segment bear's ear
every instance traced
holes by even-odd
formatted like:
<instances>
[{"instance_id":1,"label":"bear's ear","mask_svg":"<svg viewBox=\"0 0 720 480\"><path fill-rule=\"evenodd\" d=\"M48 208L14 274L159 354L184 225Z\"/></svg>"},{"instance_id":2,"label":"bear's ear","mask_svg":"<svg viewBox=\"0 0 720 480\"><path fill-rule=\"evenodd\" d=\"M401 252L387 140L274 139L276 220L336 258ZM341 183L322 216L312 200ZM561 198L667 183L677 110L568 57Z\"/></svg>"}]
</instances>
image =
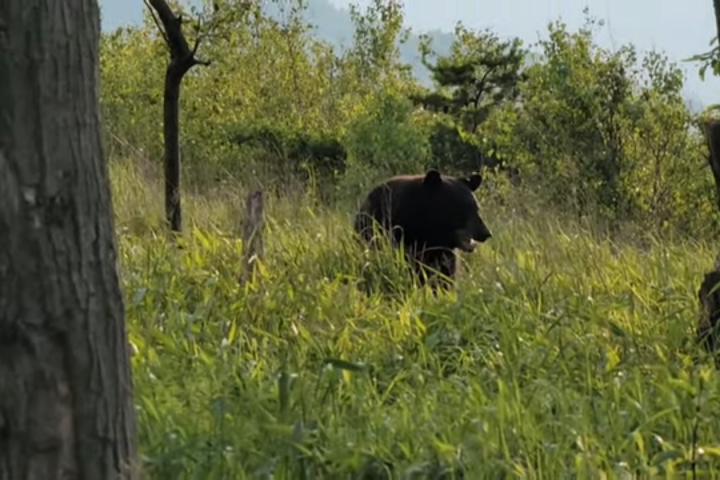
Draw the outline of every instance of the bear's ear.
<instances>
[{"instance_id":1,"label":"bear's ear","mask_svg":"<svg viewBox=\"0 0 720 480\"><path fill-rule=\"evenodd\" d=\"M475 173L470 176L466 178L463 179L463 180L471 191L475 191L480 185L482 182L482 176L479 174Z\"/></svg>"},{"instance_id":2,"label":"bear's ear","mask_svg":"<svg viewBox=\"0 0 720 480\"><path fill-rule=\"evenodd\" d=\"M431 187L435 187L441 184L442 180L441 175L438 170L434 169L427 170L427 172L423 180L423 185Z\"/></svg>"}]
</instances>

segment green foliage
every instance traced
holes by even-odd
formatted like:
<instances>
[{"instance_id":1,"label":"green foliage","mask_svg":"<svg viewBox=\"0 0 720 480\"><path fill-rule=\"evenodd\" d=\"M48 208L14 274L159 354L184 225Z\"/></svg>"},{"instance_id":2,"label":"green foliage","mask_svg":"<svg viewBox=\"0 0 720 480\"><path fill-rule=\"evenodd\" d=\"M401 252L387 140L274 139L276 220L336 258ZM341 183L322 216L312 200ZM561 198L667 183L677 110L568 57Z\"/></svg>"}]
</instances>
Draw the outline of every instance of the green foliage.
<instances>
[{"instance_id":1,"label":"green foliage","mask_svg":"<svg viewBox=\"0 0 720 480\"><path fill-rule=\"evenodd\" d=\"M345 141L353 158L375 169L382 170L384 174L393 169L413 170L422 165L427 149L427 139L420 127L411 123L412 105L408 100L398 94L385 91L372 95L363 109L348 126Z\"/></svg>"},{"instance_id":2,"label":"green foliage","mask_svg":"<svg viewBox=\"0 0 720 480\"><path fill-rule=\"evenodd\" d=\"M714 214L712 176L704 174L707 165L704 140L694 125L694 121L683 102L680 93L684 77L678 67L669 63L667 58L655 52L651 52L642 60L647 79L634 105L635 127L627 142L627 150L630 158L635 159L624 182L637 188L629 189L629 200L635 211L645 216L645 223L663 228L674 222L679 228L689 231L710 231L715 228Z\"/></svg>"},{"instance_id":3,"label":"green foliage","mask_svg":"<svg viewBox=\"0 0 720 480\"><path fill-rule=\"evenodd\" d=\"M711 50L703 53L694 55L686 59L686 61L698 62L700 63L700 67L698 71L699 77L704 80L707 69L709 66L713 74L717 76L720 75L720 45L718 45L717 31L710 42Z\"/></svg>"},{"instance_id":4,"label":"green foliage","mask_svg":"<svg viewBox=\"0 0 720 480\"><path fill-rule=\"evenodd\" d=\"M358 198L374 183L387 176L424 171L427 167L429 148L428 137L422 126L412 121L413 108L411 102L401 94L384 90L370 96L364 108L348 125L343 140L348 152L347 168L339 186L344 195L351 198Z\"/></svg>"},{"instance_id":5,"label":"green foliage","mask_svg":"<svg viewBox=\"0 0 720 480\"><path fill-rule=\"evenodd\" d=\"M287 159L285 166L289 168L291 175L301 175L302 171L310 169L320 174L324 181L329 181L344 171L347 153L343 144L334 137L309 131L293 131L287 132L268 126L258 126L239 132L233 136L233 141L241 146L246 145L258 147L264 151L275 152L279 157Z\"/></svg>"},{"instance_id":6,"label":"green foliage","mask_svg":"<svg viewBox=\"0 0 720 480\"><path fill-rule=\"evenodd\" d=\"M348 54L353 61L360 82L370 86L387 75L395 76L398 72L405 80L409 79L410 66L399 62L399 45L403 44L408 38L409 30L403 28L403 18L402 3L397 0L372 0L366 8L365 14L361 14L356 5L350 3L350 14L355 26L354 43Z\"/></svg>"},{"instance_id":7,"label":"green foliage","mask_svg":"<svg viewBox=\"0 0 720 480\"><path fill-rule=\"evenodd\" d=\"M207 1L186 15L205 37L198 53L212 65L190 71L183 83L180 110L185 233L178 250L162 236L162 88L168 52L149 15L143 26L104 34L101 45L101 104L119 239L119 263L133 353L132 362L143 468L150 478L460 478L685 477L695 465L699 477L717 470L720 385L707 364L690 362L696 351L689 343L696 311L696 285L715 252L705 239L715 239L718 227L705 143L681 97L683 74L662 55L654 51L639 59L631 45L611 53L593 44L594 21L576 33L551 23L537 59L521 52L519 42L460 28L450 56L434 65L448 114L417 107L409 98L429 98L398 58L404 36L400 2L375 0L364 12L352 8L357 31L352 47L342 53L312 35L303 17L305 2L273 3L284 14L271 19L259 2L240 0ZM478 201L494 238L463 259L457 291L433 297L424 289L410 289L411 278L397 251L367 251L350 235L351 214L363 191L382 177L435 167L454 174L477 168L478 161L520 173L513 184L501 173L486 170ZM254 279L238 285L243 246L240 239L244 194L256 187L266 188L267 223L265 252ZM509 67L490 90L478 85L495 61ZM464 101L482 90L477 109ZM333 193L319 201L311 196L319 190Z\"/></svg>"},{"instance_id":8,"label":"green foliage","mask_svg":"<svg viewBox=\"0 0 720 480\"><path fill-rule=\"evenodd\" d=\"M363 10L351 8L356 30L353 46L341 53L311 34L304 1L271 3L280 14L269 18L260 2L226 0L221 3L205 1L199 11L189 11L188 37L193 41L196 23L203 38L198 55L213 62L210 67L192 70L184 81L181 99L181 148L184 173L197 188L212 188L219 178L244 178L253 185L278 188L294 183L337 194L335 200L354 202L361 191L384 175L422 170L431 165L453 174L497 166L538 195L538 199L563 212L600 218L610 222L634 222L655 230L698 236L715 228L708 171L703 167L705 146L680 95L684 76L661 54L652 51L639 62L631 45L612 53L595 46L592 36L597 22L589 17L586 28L569 33L561 22L548 25L548 36L537 44L542 54L528 67L529 57L518 39L501 39L490 31L473 32L458 24L450 53L430 66L436 83L433 93L419 86L399 59L399 49L409 33L402 27L403 13L399 2L375 0ZM142 27L102 35L102 104L106 138L112 157L161 158L162 87L168 52L149 15ZM424 42L420 52L425 60L432 46ZM402 96L415 100L416 107L400 100ZM502 195L516 195L512 189L504 189Z\"/></svg>"},{"instance_id":9,"label":"green foliage","mask_svg":"<svg viewBox=\"0 0 720 480\"><path fill-rule=\"evenodd\" d=\"M493 107L505 101L514 101L519 93L518 84L522 79L521 68L525 58L525 53L521 48L522 42L518 38L502 41L490 30L474 32L457 23L455 32L456 38L449 55L439 57L434 65L426 64L431 72L437 91L425 95L413 97L417 102L430 110L451 115L462 129L473 134L487 117ZM430 51L430 45L425 43L422 53L424 62Z\"/></svg>"},{"instance_id":10,"label":"green foliage","mask_svg":"<svg viewBox=\"0 0 720 480\"><path fill-rule=\"evenodd\" d=\"M554 188L553 202L566 201L574 203L581 213L586 213L586 204L596 204L615 213L625 207L625 193L621 179L627 164L622 135L622 125L631 97L632 84L628 75L634 61L635 54L633 48L622 48L612 55L598 49L592 44L591 29L586 29L574 34L568 33L560 22L549 25L549 39L539 41L546 61L534 65L528 69L529 80L522 87L522 113L519 119L517 136L529 154L527 169Z\"/></svg>"},{"instance_id":11,"label":"green foliage","mask_svg":"<svg viewBox=\"0 0 720 480\"><path fill-rule=\"evenodd\" d=\"M163 111L163 94L164 64L161 60L165 54L163 44L154 40L149 30L145 28L122 28L101 36L100 49L100 74L101 78L100 103L106 142L109 146L109 156L136 155L137 150L143 151L143 156L156 157L162 155L162 128L158 127Z\"/></svg>"},{"instance_id":12,"label":"green foliage","mask_svg":"<svg viewBox=\"0 0 720 480\"><path fill-rule=\"evenodd\" d=\"M119 262L132 350L132 365L143 468L150 478L427 478L496 478L509 475L539 478L630 476L677 478L689 475L692 457L697 454L697 474L703 477L718 469L720 383L707 362L692 366L689 346L697 277L714 251L709 243L651 242L645 249L602 240L577 225L557 223L549 213L535 208L526 220L482 199L495 239L471 255L464 255L458 291L434 298L425 291L406 289L389 296L376 289L367 294L357 286L368 267L391 283L404 284L403 270L393 255L366 256L350 238L347 212L321 208L311 210L295 200L270 200L265 255L254 281L237 283L243 244L230 234L235 216L225 210L242 199L242 192L231 190L217 199L185 193L188 229L181 249L134 227L137 214L149 217L146 224L161 223L152 176L112 164L111 173L120 237Z\"/></svg>"},{"instance_id":13,"label":"green foliage","mask_svg":"<svg viewBox=\"0 0 720 480\"><path fill-rule=\"evenodd\" d=\"M712 189L708 173L704 168L704 143L692 124L692 118L681 97L683 73L658 52L650 52L638 63L633 46L624 46L612 54L594 45L591 35L597 22L589 17L586 27L575 33L569 33L561 22L549 24L549 38L538 43L542 50L542 58L527 69L528 80L521 84L522 103L503 107L490 117L481 130L483 135L494 139L505 158L520 169L522 179L548 193L546 197L551 204L579 215L601 216L612 223L630 221L661 231L705 233L715 228L716 220L712 212Z\"/></svg>"},{"instance_id":14,"label":"green foliage","mask_svg":"<svg viewBox=\"0 0 720 480\"><path fill-rule=\"evenodd\" d=\"M413 92L409 96L416 104L431 112L438 114L431 130L430 139L433 160L450 172L478 171L483 167L494 167L502 163L487 146L488 138L476 135L478 128L488 117L493 110L506 102L516 101L520 83L524 78L522 71L525 54L521 47L522 43L518 38L504 41L488 30L475 33L458 23L455 30L455 39L448 55L438 57L434 65L427 61L432 52L430 37L424 36L420 48L423 61L431 73L435 87L432 91Z\"/></svg>"},{"instance_id":15,"label":"green foliage","mask_svg":"<svg viewBox=\"0 0 720 480\"><path fill-rule=\"evenodd\" d=\"M452 174L461 175L467 172L480 170L480 166L489 167L503 166L501 161L492 149L487 147L487 141L479 143L468 135L463 135L463 130L455 124L453 120L444 116L440 116L433 123L429 139L433 164Z\"/></svg>"},{"instance_id":16,"label":"green foliage","mask_svg":"<svg viewBox=\"0 0 720 480\"><path fill-rule=\"evenodd\" d=\"M440 165L449 171L458 171L464 168L479 164L482 153L477 146L463 138L454 122L450 119L442 118L434 122L430 138L431 150L434 163Z\"/></svg>"}]
</instances>

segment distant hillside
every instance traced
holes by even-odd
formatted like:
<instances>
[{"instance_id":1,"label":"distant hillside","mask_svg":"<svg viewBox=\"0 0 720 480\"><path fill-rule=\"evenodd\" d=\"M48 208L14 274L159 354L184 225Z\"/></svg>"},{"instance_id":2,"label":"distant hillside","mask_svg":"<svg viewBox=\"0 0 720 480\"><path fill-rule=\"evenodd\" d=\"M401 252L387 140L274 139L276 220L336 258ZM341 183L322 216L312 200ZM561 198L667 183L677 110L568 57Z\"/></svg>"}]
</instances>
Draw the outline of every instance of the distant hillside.
<instances>
[{"instance_id":1,"label":"distant hillside","mask_svg":"<svg viewBox=\"0 0 720 480\"><path fill-rule=\"evenodd\" d=\"M315 35L339 48L345 47L351 44L353 37L354 27L348 10L336 7L327 0L308 0L305 15L309 23L315 25ZM418 33L411 32L406 42L399 46L400 54L403 61L411 65L415 75L421 82L426 84L430 82L429 73L420 61L419 46L420 42ZM432 39L433 49L441 55L449 52L454 37L452 33L435 30L427 33ZM280 11L275 7L274 12L268 9L268 13L274 17Z\"/></svg>"}]
</instances>

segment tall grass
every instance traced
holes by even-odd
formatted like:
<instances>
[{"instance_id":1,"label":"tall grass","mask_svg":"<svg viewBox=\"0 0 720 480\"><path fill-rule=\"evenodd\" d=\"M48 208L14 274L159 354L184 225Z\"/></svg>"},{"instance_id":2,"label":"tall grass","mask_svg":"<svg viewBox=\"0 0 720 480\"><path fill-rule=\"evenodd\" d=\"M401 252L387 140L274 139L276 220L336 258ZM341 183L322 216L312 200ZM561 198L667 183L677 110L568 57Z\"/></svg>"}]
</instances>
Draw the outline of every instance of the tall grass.
<instances>
[{"instance_id":1,"label":"tall grass","mask_svg":"<svg viewBox=\"0 0 720 480\"><path fill-rule=\"evenodd\" d=\"M254 280L238 283L243 248L237 234L245 191L227 187L199 196L187 191L183 199L186 232L181 250L166 242L161 226L162 184L132 163L112 162L111 173L128 326L134 354L132 360L141 450L149 479L289 479L680 478L695 472L699 478L718 478L720 447L720 392L716 375L707 361L693 365L691 339L697 310L696 289L715 252L714 244L649 241L642 246L606 240L579 226L557 221L542 212L519 216L507 208L483 206L494 237L473 254L465 255L456 291L434 297L423 289L402 288L410 279L393 252L367 253L350 239L350 211L308 206L299 197L285 200L270 198L266 254Z\"/></svg>"}]
</instances>

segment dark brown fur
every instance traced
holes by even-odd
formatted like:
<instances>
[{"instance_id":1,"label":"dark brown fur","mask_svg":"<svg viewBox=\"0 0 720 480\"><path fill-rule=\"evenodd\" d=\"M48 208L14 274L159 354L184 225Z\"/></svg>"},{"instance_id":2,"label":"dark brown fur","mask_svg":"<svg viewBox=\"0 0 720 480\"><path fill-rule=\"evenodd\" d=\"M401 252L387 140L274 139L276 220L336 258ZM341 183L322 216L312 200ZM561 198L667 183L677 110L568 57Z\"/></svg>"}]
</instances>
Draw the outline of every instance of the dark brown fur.
<instances>
[{"instance_id":1,"label":"dark brown fur","mask_svg":"<svg viewBox=\"0 0 720 480\"><path fill-rule=\"evenodd\" d=\"M473 194L483 179L478 175L462 178L441 175L437 170L430 170L424 175L404 175L392 177L373 188L367 195L355 217L354 228L361 238L371 246L375 244L373 226L375 222L386 232L392 231L391 239L394 245L403 244L408 258L422 285L426 277L433 277L436 269L445 277L452 279L456 276L457 260L455 249L472 250L474 241L484 242L492 236L479 214L476 200ZM443 287L450 286L445 279Z\"/></svg>"}]
</instances>

